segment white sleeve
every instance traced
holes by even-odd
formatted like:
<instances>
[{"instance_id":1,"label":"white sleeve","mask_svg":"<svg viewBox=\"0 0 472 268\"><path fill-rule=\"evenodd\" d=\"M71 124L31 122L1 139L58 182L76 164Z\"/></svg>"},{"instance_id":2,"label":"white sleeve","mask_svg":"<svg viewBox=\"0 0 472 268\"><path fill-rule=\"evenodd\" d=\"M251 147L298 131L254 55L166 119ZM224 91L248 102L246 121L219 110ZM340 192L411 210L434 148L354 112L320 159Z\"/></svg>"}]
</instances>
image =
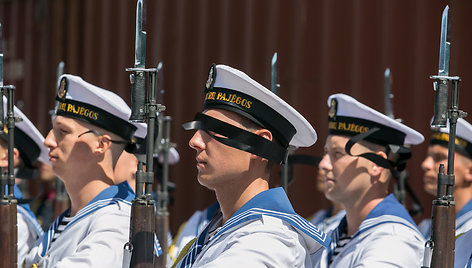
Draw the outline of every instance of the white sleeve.
<instances>
[{"instance_id":1,"label":"white sleeve","mask_svg":"<svg viewBox=\"0 0 472 268\"><path fill-rule=\"evenodd\" d=\"M36 236L36 232L29 229L29 226L27 220L22 213L17 213L17 222L18 230L17 228L18 250L18 267L22 267L21 266L27 254L33 246L37 238Z\"/></svg>"},{"instance_id":2,"label":"white sleeve","mask_svg":"<svg viewBox=\"0 0 472 268\"><path fill-rule=\"evenodd\" d=\"M130 220L129 215L123 211L100 211L94 216L86 237L79 244L74 254L66 257L56 264L55 268L75 267L79 268L86 267L122 267L123 251L124 245L129 239L129 232Z\"/></svg>"},{"instance_id":3,"label":"white sleeve","mask_svg":"<svg viewBox=\"0 0 472 268\"><path fill-rule=\"evenodd\" d=\"M385 235L385 236L380 235L371 240L368 244L365 244L362 250L362 256L358 259L362 260L356 267L396 267L400 268L405 267L421 267L424 251L424 243L420 240L415 241L413 232L410 239L400 236Z\"/></svg>"}]
</instances>

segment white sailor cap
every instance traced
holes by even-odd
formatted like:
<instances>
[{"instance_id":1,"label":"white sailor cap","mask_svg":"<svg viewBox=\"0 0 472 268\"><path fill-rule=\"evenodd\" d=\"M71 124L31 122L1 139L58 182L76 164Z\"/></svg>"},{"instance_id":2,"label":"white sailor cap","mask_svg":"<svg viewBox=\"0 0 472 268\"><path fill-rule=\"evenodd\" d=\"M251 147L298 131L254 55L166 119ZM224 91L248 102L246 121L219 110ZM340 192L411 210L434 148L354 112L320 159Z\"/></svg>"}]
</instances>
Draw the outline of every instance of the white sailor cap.
<instances>
[{"instance_id":1,"label":"white sailor cap","mask_svg":"<svg viewBox=\"0 0 472 268\"><path fill-rule=\"evenodd\" d=\"M350 96L343 94L334 94L329 97L327 103L330 108L329 113L329 134L338 135L354 136L366 132L375 127L377 127L379 130L366 137L365 140L381 145L406 145L414 145L422 143L424 139L423 135L411 128L361 103Z\"/></svg>"},{"instance_id":2,"label":"white sailor cap","mask_svg":"<svg viewBox=\"0 0 472 268\"><path fill-rule=\"evenodd\" d=\"M461 118L459 118L456 125L456 129L455 148L457 152L462 154L472 159L472 125L465 120ZM446 127L442 128L435 127L431 127L432 133L430 139L430 144L432 145L436 144L448 147L449 137L449 120Z\"/></svg>"},{"instance_id":3,"label":"white sailor cap","mask_svg":"<svg viewBox=\"0 0 472 268\"><path fill-rule=\"evenodd\" d=\"M131 142L137 127L128 121L131 111L124 100L116 94L110 91L101 88L84 81L81 77L65 74L60 77L59 90L58 88L56 99L59 102L56 111L56 115L69 117L87 122L102 128L116 134L126 140Z\"/></svg>"},{"instance_id":4,"label":"white sailor cap","mask_svg":"<svg viewBox=\"0 0 472 268\"><path fill-rule=\"evenodd\" d=\"M309 122L299 113L287 103L275 94L254 80L244 73L238 70L225 65L212 65L206 85L205 96L204 109L223 109L235 112L249 119L259 125L270 130L275 137L285 146L292 145L298 147L308 147L314 144L317 139L317 134Z\"/></svg>"},{"instance_id":5,"label":"white sailor cap","mask_svg":"<svg viewBox=\"0 0 472 268\"><path fill-rule=\"evenodd\" d=\"M15 106L14 107L14 113L15 117L21 118L21 121L15 123L14 138L15 148L17 148L24 163L27 167L32 168L34 163L37 161L40 161L44 163L49 163L48 150L44 143L44 137L34 125L22 111ZM6 115L7 109L7 98L3 95L3 107L4 115ZM7 141L7 136L8 130L5 124L1 137Z\"/></svg>"}]
</instances>

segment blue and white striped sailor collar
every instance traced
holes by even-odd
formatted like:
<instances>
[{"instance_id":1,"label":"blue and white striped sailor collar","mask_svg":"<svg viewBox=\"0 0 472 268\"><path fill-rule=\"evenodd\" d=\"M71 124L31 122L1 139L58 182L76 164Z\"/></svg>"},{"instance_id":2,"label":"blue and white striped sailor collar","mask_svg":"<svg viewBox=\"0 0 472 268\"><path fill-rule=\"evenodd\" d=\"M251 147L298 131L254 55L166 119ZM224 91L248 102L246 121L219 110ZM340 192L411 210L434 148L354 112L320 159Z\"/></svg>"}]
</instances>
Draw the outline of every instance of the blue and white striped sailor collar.
<instances>
[{"instance_id":1,"label":"blue and white striped sailor collar","mask_svg":"<svg viewBox=\"0 0 472 268\"><path fill-rule=\"evenodd\" d=\"M375 206L362 223L358 231L354 236L355 236L363 232L380 224L388 222L396 222L417 230L416 226L413 220L403 205L400 204L394 196L393 194L390 194L376 206Z\"/></svg>"},{"instance_id":2,"label":"blue and white striped sailor collar","mask_svg":"<svg viewBox=\"0 0 472 268\"><path fill-rule=\"evenodd\" d=\"M261 192L246 203L239 209L231 217L224 225L221 231L227 230L241 223L252 219L259 218L263 215L267 215L281 219L290 224L301 234L303 235L306 240L309 239L313 240L325 247L329 246L330 241L329 237L295 212L287 196L282 188L278 187Z\"/></svg>"},{"instance_id":3,"label":"blue and white striped sailor collar","mask_svg":"<svg viewBox=\"0 0 472 268\"><path fill-rule=\"evenodd\" d=\"M84 207L79 211L67 225L64 230L68 229L81 219L87 216L101 208L105 207L110 204L117 202L124 202L131 205L131 202L134 198L134 193L132 189L129 185L127 181L126 181L117 185L112 185L105 189L94 198ZM49 228L41 240L40 245L38 252L40 257L44 257L51 244L57 227L58 227L63 217L69 214L71 208L69 208L60 215Z\"/></svg>"},{"instance_id":4,"label":"blue and white striped sailor collar","mask_svg":"<svg viewBox=\"0 0 472 268\"><path fill-rule=\"evenodd\" d=\"M121 183L116 185L112 185L105 189L94 198L91 200L87 206L101 200L104 200L112 198L122 199L122 200L131 202L134 199L135 195L133 190L130 186L127 181L125 181Z\"/></svg>"},{"instance_id":5,"label":"blue and white striped sailor collar","mask_svg":"<svg viewBox=\"0 0 472 268\"><path fill-rule=\"evenodd\" d=\"M43 231L36 218L36 217L32 211L29 204L25 202L19 202L17 209L19 213L21 213L34 228L39 237L43 234ZM14 188L14 192L15 198L19 200L23 199L23 196L18 186L15 183Z\"/></svg>"}]
</instances>

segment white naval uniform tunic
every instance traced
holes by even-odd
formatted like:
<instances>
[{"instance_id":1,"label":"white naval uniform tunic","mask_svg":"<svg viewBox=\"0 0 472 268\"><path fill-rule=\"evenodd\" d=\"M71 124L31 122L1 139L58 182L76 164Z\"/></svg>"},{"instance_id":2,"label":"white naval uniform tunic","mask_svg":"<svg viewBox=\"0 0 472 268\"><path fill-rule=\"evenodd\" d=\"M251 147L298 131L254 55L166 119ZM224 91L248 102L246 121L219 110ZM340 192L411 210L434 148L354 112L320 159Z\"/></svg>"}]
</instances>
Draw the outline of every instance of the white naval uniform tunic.
<instances>
[{"instance_id":1,"label":"white naval uniform tunic","mask_svg":"<svg viewBox=\"0 0 472 268\"><path fill-rule=\"evenodd\" d=\"M471 268L472 264L472 231L468 231L457 238L455 242L455 253L454 268Z\"/></svg>"},{"instance_id":2,"label":"white naval uniform tunic","mask_svg":"<svg viewBox=\"0 0 472 268\"><path fill-rule=\"evenodd\" d=\"M328 233L336 228L339 224L342 219L345 215L345 210L340 210L337 214L333 215L332 214L333 207L331 207L327 210L321 210L317 212L313 215L309 221L319 229L324 232Z\"/></svg>"},{"instance_id":3,"label":"white naval uniform tunic","mask_svg":"<svg viewBox=\"0 0 472 268\"><path fill-rule=\"evenodd\" d=\"M455 231L455 235L457 236L466 232L472 229L472 199L467 202L467 203L456 215ZM431 219L425 219L420 223L419 228L424 237L428 240L431 236L431 226L432 224Z\"/></svg>"},{"instance_id":4,"label":"white naval uniform tunic","mask_svg":"<svg viewBox=\"0 0 472 268\"><path fill-rule=\"evenodd\" d=\"M207 208L201 211L197 211L191 216L187 222L183 223L174 239L170 248L169 249L169 255L173 262L175 261L183 247L193 239L203 230L213 217L219 209L219 204L216 202Z\"/></svg>"},{"instance_id":5,"label":"white naval uniform tunic","mask_svg":"<svg viewBox=\"0 0 472 268\"><path fill-rule=\"evenodd\" d=\"M351 267L397 267L401 268L414 267L421 267L424 251L424 247L425 241L414 222L404 207L390 194L370 212L350 241L342 248L337 256L331 256L340 235L346 231L346 217L342 220L338 228L333 231L330 235L332 240L329 252L324 252L324 259L320 264L321 267L326 267L326 263L332 258L332 262L328 267L338 267L342 268Z\"/></svg>"},{"instance_id":6,"label":"white naval uniform tunic","mask_svg":"<svg viewBox=\"0 0 472 268\"><path fill-rule=\"evenodd\" d=\"M34 214L31 210L29 204L22 203L17 206L17 213L18 251L18 257L17 259L18 267L22 267L22 264L27 254L33 246L39 237L41 237L44 233L36 218ZM16 199L22 199L23 197L20 190L16 184L14 190L14 194Z\"/></svg>"},{"instance_id":7,"label":"white naval uniform tunic","mask_svg":"<svg viewBox=\"0 0 472 268\"><path fill-rule=\"evenodd\" d=\"M131 202L134 197L134 193L126 181L120 184L111 186L104 190L99 194L76 214L53 243L52 241L56 229L65 215L69 214L69 209L64 212L50 227L43 237L38 240L35 246L30 252L26 258L26 267L28 268L35 264L39 267L122 267L123 249L124 245L129 239Z\"/></svg>"},{"instance_id":8,"label":"white naval uniform tunic","mask_svg":"<svg viewBox=\"0 0 472 268\"><path fill-rule=\"evenodd\" d=\"M312 267L310 255L314 254L323 246L329 245L329 237L307 221L295 213L285 193L282 188L274 188L260 193L245 204L221 227L221 221L222 217L220 212L200 234L186 255L176 267L292 267Z\"/></svg>"}]
</instances>

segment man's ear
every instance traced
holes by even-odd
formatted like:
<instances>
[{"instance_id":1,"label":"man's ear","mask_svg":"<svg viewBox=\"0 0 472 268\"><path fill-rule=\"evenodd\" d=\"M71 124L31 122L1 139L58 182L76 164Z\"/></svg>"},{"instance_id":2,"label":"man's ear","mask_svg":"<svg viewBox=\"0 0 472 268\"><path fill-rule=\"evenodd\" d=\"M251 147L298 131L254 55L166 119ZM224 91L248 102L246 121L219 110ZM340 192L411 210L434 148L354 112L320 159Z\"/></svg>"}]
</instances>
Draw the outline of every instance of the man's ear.
<instances>
[{"instance_id":1,"label":"man's ear","mask_svg":"<svg viewBox=\"0 0 472 268\"><path fill-rule=\"evenodd\" d=\"M464 177L464 180L469 183L472 183L472 161L467 161Z\"/></svg>"},{"instance_id":2,"label":"man's ear","mask_svg":"<svg viewBox=\"0 0 472 268\"><path fill-rule=\"evenodd\" d=\"M272 134L269 130L265 129L261 129L257 130L253 133L260 136L271 141L272 141Z\"/></svg>"},{"instance_id":3,"label":"man's ear","mask_svg":"<svg viewBox=\"0 0 472 268\"><path fill-rule=\"evenodd\" d=\"M369 162L372 164L371 165L369 169L369 175L371 175L373 177L380 177L385 168L384 168L373 162ZM386 159L387 157L386 153L381 151L377 151L376 154Z\"/></svg>"},{"instance_id":4,"label":"man's ear","mask_svg":"<svg viewBox=\"0 0 472 268\"><path fill-rule=\"evenodd\" d=\"M7 167L8 165L8 150L2 148L0 155L0 167Z\"/></svg>"},{"instance_id":5,"label":"man's ear","mask_svg":"<svg viewBox=\"0 0 472 268\"><path fill-rule=\"evenodd\" d=\"M94 153L101 154L102 154L109 149L112 145L112 138L108 134L104 134L98 138L97 146L94 149Z\"/></svg>"},{"instance_id":6,"label":"man's ear","mask_svg":"<svg viewBox=\"0 0 472 268\"><path fill-rule=\"evenodd\" d=\"M19 165L20 159L20 154L18 149L16 148L14 148L13 153L14 164L16 167L18 163ZM8 164L8 159L7 162Z\"/></svg>"}]
</instances>

